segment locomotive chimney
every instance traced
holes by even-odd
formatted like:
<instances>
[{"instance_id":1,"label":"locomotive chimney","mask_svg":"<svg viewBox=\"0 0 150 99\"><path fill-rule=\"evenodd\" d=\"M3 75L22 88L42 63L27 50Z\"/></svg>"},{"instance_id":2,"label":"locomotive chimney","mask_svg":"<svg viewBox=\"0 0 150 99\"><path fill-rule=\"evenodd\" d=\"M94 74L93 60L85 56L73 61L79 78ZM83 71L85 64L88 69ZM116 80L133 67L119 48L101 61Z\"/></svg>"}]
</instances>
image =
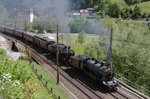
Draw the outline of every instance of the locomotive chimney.
<instances>
[{"instance_id":1,"label":"locomotive chimney","mask_svg":"<svg viewBox=\"0 0 150 99\"><path fill-rule=\"evenodd\" d=\"M108 69L110 66L110 62L107 62L106 64Z\"/></svg>"},{"instance_id":2,"label":"locomotive chimney","mask_svg":"<svg viewBox=\"0 0 150 99\"><path fill-rule=\"evenodd\" d=\"M103 61L102 61L101 64L101 66L103 66L107 63Z\"/></svg>"},{"instance_id":3,"label":"locomotive chimney","mask_svg":"<svg viewBox=\"0 0 150 99\"><path fill-rule=\"evenodd\" d=\"M97 59L95 59L95 64L99 63L99 60Z\"/></svg>"}]
</instances>

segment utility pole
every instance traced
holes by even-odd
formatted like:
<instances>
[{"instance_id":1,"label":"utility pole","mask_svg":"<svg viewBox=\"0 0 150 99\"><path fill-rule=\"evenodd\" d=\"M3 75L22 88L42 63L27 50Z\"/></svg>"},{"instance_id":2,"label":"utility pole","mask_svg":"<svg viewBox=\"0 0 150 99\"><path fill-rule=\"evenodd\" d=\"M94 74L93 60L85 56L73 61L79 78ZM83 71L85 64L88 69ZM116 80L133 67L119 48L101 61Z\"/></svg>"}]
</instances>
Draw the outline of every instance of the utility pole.
<instances>
[{"instance_id":1,"label":"utility pole","mask_svg":"<svg viewBox=\"0 0 150 99\"><path fill-rule=\"evenodd\" d=\"M59 48L58 50L59 44L59 36L58 29L58 25L56 26L57 30L57 51L56 55L57 59L57 84L59 84Z\"/></svg>"},{"instance_id":2,"label":"utility pole","mask_svg":"<svg viewBox=\"0 0 150 99\"><path fill-rule=\"evenodd\" d=\"M63 43L63 32L61 36L62 38L62 45Z\"/></svg>"},{"instance_id":3,"label":"utility pole","mask_svg":"<svg viewBox=\"0 0 150 99\"><path fill-rule=\"evenodd\" d=\"M27 32L27 28L26 23L26 18L25 21L25 31L24 29L26 35ZM27 51L27 40L25 38L25 43L26 47L25 45L26 49L26 53Z\"/></svg>"},{"instance_id":4,"label":"utility pole","mask_svg":"<svg viewBox=\"0 0 150 99\"><path fill-rule=\"evenodd\" d=\"M15 37L16 27L16 19L14 22L14 31L13 35L14 33L14 38L17 38Z\"/></svg>"},{"instance_id":5,"label":"utility pole","mask_svg":"<svg viewBox=\"0 0 150 99\"><path fill-rule=\"evenodd\" d=\"M4 21L4 31L6 34L6 21Z\"/></svg>"},{"instance_id":6,"label":"utility pole","mask_svg":"<svg viewBox=\"0 0 150 99\"><path fill-rule=\"evenodd\" d=\"M112 68L112 44L113 32L113 26L111 24L111 28L110 41L110 68Z\"/></svg>"}]
</instances>

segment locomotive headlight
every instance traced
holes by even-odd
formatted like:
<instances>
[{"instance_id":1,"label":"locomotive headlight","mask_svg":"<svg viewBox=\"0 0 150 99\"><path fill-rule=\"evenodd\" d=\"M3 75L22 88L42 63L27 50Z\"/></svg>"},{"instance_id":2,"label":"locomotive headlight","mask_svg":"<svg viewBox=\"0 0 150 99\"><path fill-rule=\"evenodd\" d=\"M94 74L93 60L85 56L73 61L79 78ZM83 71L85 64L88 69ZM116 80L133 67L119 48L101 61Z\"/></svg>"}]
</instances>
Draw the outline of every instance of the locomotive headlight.
<instances>
[{"instance_id":1,"label":"locomotive headlight","mask_svg":"<svg viewBox=\"0 0 150 99\"><path fill-rule=\"evenodd\" d=\"M115 80L112 82L117 83L117 81Z\"/></svg>"},{"instance_id":2,"label":"locomotive headlight","mask_svg":"<svg viewBox=\"0 0 150 99\"><path fill-rule=\"evenodd\" d=\"M114 82L113 80L114 84L119 85L117 81L115 79Z\"/></svg>"}]
</instances>

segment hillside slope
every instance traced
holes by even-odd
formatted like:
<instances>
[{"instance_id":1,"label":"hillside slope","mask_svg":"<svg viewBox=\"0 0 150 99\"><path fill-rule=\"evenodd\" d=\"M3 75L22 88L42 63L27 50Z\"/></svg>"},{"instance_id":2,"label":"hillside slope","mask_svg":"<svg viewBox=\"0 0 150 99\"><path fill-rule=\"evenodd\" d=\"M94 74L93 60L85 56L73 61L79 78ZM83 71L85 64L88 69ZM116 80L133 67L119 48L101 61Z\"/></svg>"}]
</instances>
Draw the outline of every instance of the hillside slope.
<instances>
[{"instance_id":1,"label":"hillside slope","mask_svg":"<svg viewBox=\"0 0 150 99\"><path fill-rule=\"evenodd\" d=\"M146 1L148 2L145 2L137 4L131 6L129 7L134 8L136 5L141 8L142 13L149 13L150 15L150 1Z\"/></svg>"}]
</instances>

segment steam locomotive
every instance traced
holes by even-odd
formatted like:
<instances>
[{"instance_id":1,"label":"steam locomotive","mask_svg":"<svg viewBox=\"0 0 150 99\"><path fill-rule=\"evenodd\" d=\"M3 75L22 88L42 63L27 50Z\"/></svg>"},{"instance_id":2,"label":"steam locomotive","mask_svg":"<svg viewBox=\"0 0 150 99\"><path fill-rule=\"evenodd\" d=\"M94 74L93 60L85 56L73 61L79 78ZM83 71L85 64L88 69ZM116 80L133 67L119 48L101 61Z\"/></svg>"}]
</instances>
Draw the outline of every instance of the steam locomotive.
<instances>
[{"instance_id":1,"label":"steam locomotive","mask_svg":"<svg viewBox=\"0 0 150 99\"><path fill-rule=\"evenodd\" d=\"M117 90L118 83L115 79L114 76L114 72L113 70L109 68L109 63L103 62L105 61L99 62L97 59L93 58L88 57L90 56L83 55L80 55L76 56L71 56L69 60L70 65L76 68L81 70L87 74L88 76L97 81L99 81L99 82L107 87L109 91L113 90Z\"/></svg>"},{"instance_id":2,"label":"steam locomotive","mask_svg":"<svg viewBox=\"0 0 150 99\"><path fill-rule=\"evenodd\" d=\"M71 66L80 70L87 74L88 76L97 81L101 83L108 88L109 91L113 90L117 90L118 83L115 79L114 76L114 72L113 70L109 68L109 64L104 62L99 62L98 60L85 55L82 55L74 56L75 54L74 50L69 49L71 48L63 44L59 44L58 47L59 51L59 55L63 60L66 64L66 62ZM30 32L26 32L26 33L22 30L10 28L8 27L0 26L0 32L10 34L18 38L19 39L26 41L32 44L33 45L37 46L55 55L56 55L57 47L57 43L56 45L55 41L51 40L40 35L41 36L32 33Z\"/></svg>"}]
</instances>

